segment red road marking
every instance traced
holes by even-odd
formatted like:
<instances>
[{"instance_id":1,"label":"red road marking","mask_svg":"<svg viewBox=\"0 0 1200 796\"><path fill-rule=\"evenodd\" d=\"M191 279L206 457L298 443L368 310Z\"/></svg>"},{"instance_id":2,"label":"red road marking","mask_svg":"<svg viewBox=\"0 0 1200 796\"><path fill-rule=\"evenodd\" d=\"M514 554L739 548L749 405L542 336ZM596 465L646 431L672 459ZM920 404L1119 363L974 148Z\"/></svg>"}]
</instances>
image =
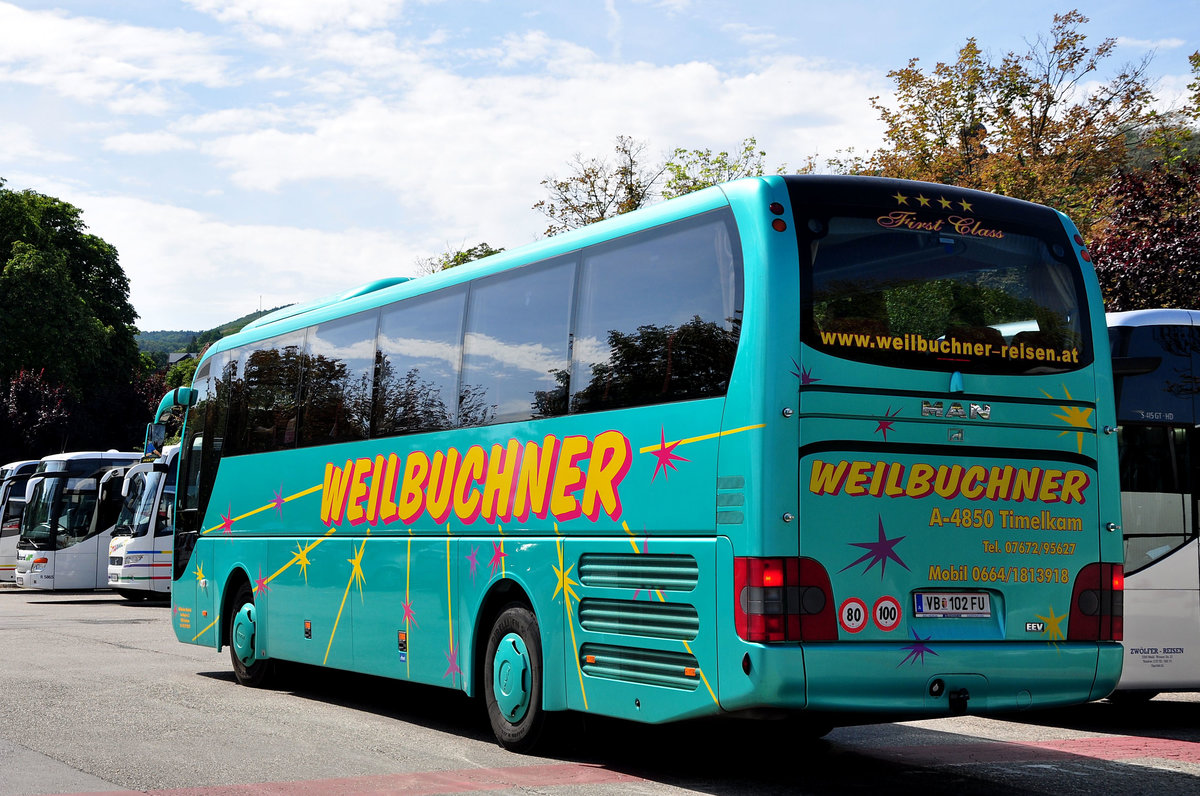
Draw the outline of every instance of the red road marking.
<instances>
[{"instance_id":1,"label":"red road marking","mask_svg":"<svg viewBox=\"0 0 1200 796\"><path fill-rule=\"evenodd\" d=\"M282 796L357 796L367 794L402 794L406 796L434 796L461 792L497 790L518 787L545 787L571 785L632 783L646 780L590 764L554 764L492 768L464 769L355 777L339 779L200 787L143 791L107 791L73 796L242 796L249 794L278 794Z\"/></svg>"},{"instance_id":2,"label":"red road marking","mask_svg":"<svg viewBox=\"0 0 1200 796\"><path fill-rule=\"evenodd\" d=\"M994 741L971 743L894 747L879 749L875 754L897 760L930 764L946 764L1065 760L1072 756L1114 761L1149 758L1200 764L1200 743L1173 739L1125 736L1100 736L1095 737L1053 740L1025 743Z\"/></svg>"}]
</instances>

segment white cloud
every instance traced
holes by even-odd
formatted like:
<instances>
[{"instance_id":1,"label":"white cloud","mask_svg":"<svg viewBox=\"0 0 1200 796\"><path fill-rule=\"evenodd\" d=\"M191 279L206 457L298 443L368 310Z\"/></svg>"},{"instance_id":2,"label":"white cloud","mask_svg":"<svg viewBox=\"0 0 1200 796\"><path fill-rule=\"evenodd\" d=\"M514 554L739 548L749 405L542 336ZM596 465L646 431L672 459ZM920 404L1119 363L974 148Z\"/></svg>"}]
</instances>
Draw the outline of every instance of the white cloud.
<instances>
[{"instance_id":1,"label":"white cloud","mask_svg":"<svg viewBox=\"0 0 1200 796\"><path fill-rule=\"evenodd\" d=\"M28 11L0 1L0 83L9 82L46 88L84 103L103 102L115 113L161 114L172 104L163 86L168 83L199 84L211 87L226 85L225 59L214 53L211 43L203 36L178 30L165 31L82 17L69 17L59 11Z\"/></svg>"},{"instance_id":2,"label":"white cloud","mask_svg":"<svg viewBox=\"0 0 1200 796\"><path fill-rule=\"evenodd\" d=\"M274 28L296 33L308 33L328 28L341 27L361 30L380 26L395 19L400 14L405 0L185 0L189 5L226 23Z\"/></svg>"},{"instance_id":3,"label":"white cloud","mask_svg":"<svg viewBox=\"0 0 1200 796\"><path fill-rule=\"evenodd\" d=\"M75 159L72 155L47 149L38 142L38 136L33 128L20 123L0 121L0 153L0 164L9 163L27 165L28 161L55 162L67 162Z\"/></svg>"},{"instance_id":4,"label":"white cloud","mask_svg":"<svg viewBox=\"0 0 1200 796\"><path fill-rule=\"evenodd\" d=\"M1152 50L1157 50L1176 49L1185 45L1186 41L1179 38L1168 38L1153 40L1138 39L1126 37L1117 37L1117 45L1134 48Z\"/></svg>"},{"instance_id":5,"label":"white cloud","mask_svg":"<svg viewBox=\"0 0 1200 796\"><path fill-rule=\"evenodd\" d=\"M129 154L157 154L167 152L195 149L196 145L192 142L171 133L161 131L149 133L127 133L110 136L104 140L103 146L105 150Z\"/></svg>"},{"instance_id":6,"label":"white cloud","mask_svg":"<svg viewBox=\"0 0 1200 796\"><path fill-rule=\"evenodd\" d=\"M140 315L139 329L210 328L259 308L295 303L341 293L354 286L385 276L413 274L411 264L421 252L392 234L355 228L332 232L275 225L236 224L181 207L164 205L127 197L82 194L64 185L53 193L84 209L89 229L116 247L131 284L131 300Z\"/></svg>"}]
</instances>

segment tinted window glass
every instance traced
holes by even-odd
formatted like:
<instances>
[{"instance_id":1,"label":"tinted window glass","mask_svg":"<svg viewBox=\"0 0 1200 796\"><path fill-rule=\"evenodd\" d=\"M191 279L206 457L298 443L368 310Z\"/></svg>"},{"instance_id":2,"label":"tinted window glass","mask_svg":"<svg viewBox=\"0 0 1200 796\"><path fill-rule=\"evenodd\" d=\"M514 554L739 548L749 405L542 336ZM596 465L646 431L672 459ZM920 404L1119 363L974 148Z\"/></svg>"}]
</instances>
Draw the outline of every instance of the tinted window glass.
<instances>
[{"instance_id":1,"label":"tinted window glass","mask_svg":"<svg viewBox=\"0 0 1200 796\"><path fill-rule=\"evenodd\" d=\"M299 443L302 447L366 439L370 432L371 403L378 313L371 312L324 323L310 329L308 334L305 375L303 384L304 406Z\"/></svg>"},{"instance_id":2,"label":"tinted window glass","mask_svg":"<svg viewBox=\"0 0 1200 796\"><path fill-rule=\"evenodd\" d=\"M384 436L452 428L455 421L463 316L467 291L464 286L412 299L384 308L380 319L375 398L375 436Z\"/></svg>"},{"instance_id":3,"label":"tinted window glass","mask_svg":"<svg viewBox=\"0 0 1200 796\"><path fill-rule=\"evenodd\" d=\"M1191 326L1144 326L1140 327L1120 327L1109 330L1113 345L1115 385L1119 421L1193 423L1193 398L1199 388L1193 370L1193 357L1200 349L1200 334Z\"/></svg>"},{"instance_id":4,"label":"tinted window glass","mask_svg":"<svg viewBox=\"0 0 1200 796\"><path fill-rule=\"evenodd\" d=\"M225 409L218 380L212 374L223 370L224 353L220 353L201 365L194 379L193 386L199 393L197 404L188 410L181 448L181 472L184 483L179 495L181 514L180 524L186 531L194 533L199 531L215 479L218 464L224 444Z\"/></svg>"},{"instance_id":5,"label":"tinted window glass","mask_svg":"<svg viewBox=\"0 0 1200 796\"><path fill-rule=\"evenodd\" d=\"M575 266L574 260L556 260L480 280L471 286L464 349L458 425L469 426L553 416L565 413L568 370L569 317Z\"/></svg>"},{"instance_id":6,"label":"tinted window glass","mask_svg":"<svg viewBox=\"0 0 1200 796\"><path fill-rule=\"evenodd\" d=\"M839 357L898 367L983 373L1032 374L1075 370L1091 361L1086 343L1081 284L1076 263L1066 259L1063 244L1049 245L1040 238L987 227L984 220L961 232L941 220L907 224L896 219L904 213L869 217L796 218L803 246L811 255L806 301L805 343Z\"/></svg>"},{"instance_id":7,"label":"tinted window glass","mask_svg":"<svg viewBox=\"0 0 1200 796\"><path fill-rule=\"evenodd\" d=\"M245 395L246 417L244 428L245 439L239 447L240 452L247 453L265 452L296 447L297 408L304 338L304 331L299 331L258 343L246 356L242 368Z\"/></svg>"},{"instance_id":8,"label":"tinted window glass","mask_svg":"<svg viewBox=\"0 0 1200 796\"><path fill-rule=\"evenodd\" d=\"M571 379L573 411L587 411L724 395L734 362L742 313L742 266L740 246L729 211L718 211L587 250L583 260Z\"/></svg>"}]
</instances>

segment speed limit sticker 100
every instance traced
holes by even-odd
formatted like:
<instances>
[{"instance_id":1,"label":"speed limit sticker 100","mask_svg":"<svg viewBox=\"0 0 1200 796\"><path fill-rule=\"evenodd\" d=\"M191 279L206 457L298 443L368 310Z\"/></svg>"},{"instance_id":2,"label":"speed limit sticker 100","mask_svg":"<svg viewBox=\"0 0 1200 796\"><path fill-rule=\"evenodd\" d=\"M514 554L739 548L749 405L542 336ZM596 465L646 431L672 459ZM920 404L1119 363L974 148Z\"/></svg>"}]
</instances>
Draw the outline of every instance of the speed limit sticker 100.
<instances>
[{"instance_id":1,"label":"speed limit sticker 100","mask_svg":"<svg viewBox=\"0 0 1200 796\"><path fill-rule=\"evenodd\" d=\"M902 611L900 603L895 597L885 595L876 601L872 610L872 619L880 631L889 632L895 630L899 625L902 618Z\"/></svg>"}]
</instances>

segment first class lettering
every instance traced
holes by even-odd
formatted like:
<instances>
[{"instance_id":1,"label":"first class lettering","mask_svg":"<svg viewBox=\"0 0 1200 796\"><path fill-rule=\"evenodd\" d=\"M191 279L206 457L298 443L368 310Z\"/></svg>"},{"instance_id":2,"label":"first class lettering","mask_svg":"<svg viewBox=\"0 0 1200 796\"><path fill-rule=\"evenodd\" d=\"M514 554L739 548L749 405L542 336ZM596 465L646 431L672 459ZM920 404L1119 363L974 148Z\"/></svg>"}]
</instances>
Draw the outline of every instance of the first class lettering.
<instances>
[{"instance_id":1,"label":"first class lettering","mask_svg":"<svg viewBox=\"0 0 1200 796\"><path fill-rule=\"evenodd\" d=\"M342 467L329 462L325 469L320 520L327 526L398 523L411 526L423 516L439 525L453 516L467 525L481 518L489 523L527 520L530 515L563 521L585 516L594 522L602 511L615 521L622 513L619 487L633 460L630 441L619 432L610 430L591 438L579 434L559 438L551 434L538 441L508 440L506 444L494 444L488 449L476 444L463 451L453 448L433 452L413 451L402 457L397 454L347 460Z\"/></svg>"},{"instance_id":2,"label":"first class lettering","mask_svg":"<svg viewBox=\"0 0 1200 796\"><path fill-rule=\"evenodd\" d=\"M947 499L962 497L971 500L1034 501L1044 503L1085 503L1090 478L1085 471L1035 467L938 465L919 463L907 465L896 462L841 461L829 462L814 459L810 473L809 492L818 495L832 495L922 498L935 495Z\"/></svg>"}]
</instances>

